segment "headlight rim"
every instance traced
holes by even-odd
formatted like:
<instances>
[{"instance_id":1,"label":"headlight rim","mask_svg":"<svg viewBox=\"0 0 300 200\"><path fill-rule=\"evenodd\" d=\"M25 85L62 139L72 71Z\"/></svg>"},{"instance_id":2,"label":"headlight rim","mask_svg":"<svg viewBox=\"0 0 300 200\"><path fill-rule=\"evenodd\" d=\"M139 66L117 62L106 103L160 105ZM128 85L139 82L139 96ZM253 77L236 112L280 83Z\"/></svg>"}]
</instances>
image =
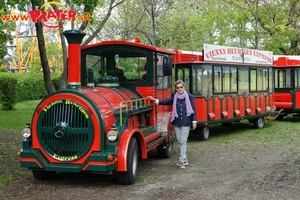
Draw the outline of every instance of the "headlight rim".
<instances>
[{"instance_id":1,"label":"headlight rim","mask_svg":"<svg viewBox=\"0 0 300 200\"><path fill-rule=\"evenodd\" d=\"M118 140L119 136L119 135L118 131L114 130L110 130L107 134L107 139L112 142L114 142Z\"/></svg>"},{"instance_id":2,"label":"headlight rim","mask_svg":"<svg viewBox=\"0 0 300 200\"><path fill-rule=\"evenodd\" d=\"M29 138L30 136L31 138L31 129L27 127L23 129L22 132L22 136L23 136L25 140Z\"/></svg>"}]
</instances>

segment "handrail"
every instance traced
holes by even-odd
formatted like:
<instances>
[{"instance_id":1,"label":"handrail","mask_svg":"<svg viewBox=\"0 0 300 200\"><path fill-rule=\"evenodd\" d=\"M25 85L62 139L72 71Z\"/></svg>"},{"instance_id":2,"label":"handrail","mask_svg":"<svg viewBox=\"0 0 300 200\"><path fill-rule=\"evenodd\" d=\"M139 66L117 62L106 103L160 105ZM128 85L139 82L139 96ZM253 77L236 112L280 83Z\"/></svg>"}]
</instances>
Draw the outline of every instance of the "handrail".
<instances>
[{"instance_id":1,"label":"handrail","mask_svg":"<svg viewBox=\"0 0 300 200\"><path fill-rule=\"evenodd\" d=\"M150 99L146 98L140 98L142 99L137 99L125 101L120 102L120 126L122 126L122 115L124 108L126 112L131 111L133 110L147 107L151 105L150 103Z\"/></svg>"}]
</instances>

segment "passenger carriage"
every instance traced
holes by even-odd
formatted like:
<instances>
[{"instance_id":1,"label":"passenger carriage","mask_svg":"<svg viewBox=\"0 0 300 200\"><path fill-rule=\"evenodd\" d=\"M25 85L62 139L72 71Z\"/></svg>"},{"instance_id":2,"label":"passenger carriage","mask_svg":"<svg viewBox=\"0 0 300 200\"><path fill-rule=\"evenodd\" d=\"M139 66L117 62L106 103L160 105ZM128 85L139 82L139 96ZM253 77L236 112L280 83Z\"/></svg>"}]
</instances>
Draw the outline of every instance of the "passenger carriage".
<instances>
[{"instance_id":1,"label":"passenger carriage","mask_svg":"<svg viewBox=\"0 0 300 200\"><path fill-rule=\"evenodd\" d=\"M197 113L197 126L196 133L200 139L207 140L209 136L209 125L214 124L220 124L227 126L234 122L239 122L245 119L254 124L254 128L263 128L265 125L265 116L271 115L274 110L274 102L273 67L273 53L268 51L262 51L250 49L204 44L203 52L186 51L176 50L176 54L173 57L174 70L175 79L182 79L186 84L186 90L193 94L195 98Z\"/></svg>"},{"instance_id":2,"label":"passenger carriage","mask_svg":"<svg viewBox=\"0 0 300 200\"><path fill-rule=\"evenodd\" d=\"M300 56L288 56L284 55L282 56L274 56L275 73L274 77L275 81L274 104L276 108L276 119L281 120L290 113L293 116L299 116L300 110Z\"/></svg>"}]
</instances>

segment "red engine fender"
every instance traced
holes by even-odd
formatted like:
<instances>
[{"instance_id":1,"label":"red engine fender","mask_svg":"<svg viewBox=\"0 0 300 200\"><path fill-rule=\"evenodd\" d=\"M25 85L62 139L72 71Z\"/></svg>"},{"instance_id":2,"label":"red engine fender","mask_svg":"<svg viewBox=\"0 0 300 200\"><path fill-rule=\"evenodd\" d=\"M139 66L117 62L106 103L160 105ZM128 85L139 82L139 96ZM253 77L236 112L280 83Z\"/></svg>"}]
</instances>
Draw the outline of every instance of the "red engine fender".
<instances>
[{"instance_id":1,"label":"red engine fender","mask_svg":"<svg viewBox=\"0 0 300 200\"><path fill-rule=\"evenodd\" d=\"M147 152L146 145L143 134L140 129L127 129L123 134L122 136L119 144L117 164L117 171L127 171L127 155L129 143L131 139L133 136L136 137L140 146L141 153L142 159L147 159Z\"/></svg>"}]
</instances>

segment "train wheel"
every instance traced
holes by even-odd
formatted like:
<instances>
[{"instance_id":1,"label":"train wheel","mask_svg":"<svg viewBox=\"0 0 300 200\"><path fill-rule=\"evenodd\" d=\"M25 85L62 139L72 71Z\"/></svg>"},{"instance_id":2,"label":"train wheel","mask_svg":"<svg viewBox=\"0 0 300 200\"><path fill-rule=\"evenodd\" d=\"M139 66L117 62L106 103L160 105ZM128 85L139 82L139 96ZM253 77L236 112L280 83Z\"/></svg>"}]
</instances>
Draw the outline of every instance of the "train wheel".
<instances>
[{"instance_id":1,"label":"train wheel","mask_svg":"<svg viewBox=\"0 0 300 200\"><path fill-rule=\"evenodd\" d=\"M56 172L54 171L50 171L36 170L32 170L33 176L36 178L34 179L41 180L46 180L53 179L55 176Z\"/></svg>"},{"instance_id":2,"label":"train wheel","mask_svg":"<svg viewBox=\"0 0 300 200\"><path fill-rule=\"evenodd\" d=\"M254 121L254 127L257 128L263 128L265 125L265 121L264 117L259 118L255 119L254 119L253 123Z\"/></svg>"},{"instance_id":3,"label":"train wheel","mask_svg":"<svg viewBox=\"0 0 300 200\"><path fill-rule=\"evenodd\" d=\"M209 127L207 126L203 126L205 127L199 127L197 133L198 136L200 140L207 140L209 137Z\"/></svg>"},{"instance_id":4,"label":"train wheel","mask_svg":"<svg viewBox=\"0 0 300 200\"><path fill-rule=\"evenodd\" d=\"M169 141L171 142L167 142L166 144L162 144L158 146L157 146L156 150L157 148L157 153L159 157L166 158L172 157L170 156L172 155L174 151L173 147L174 145L173 141Z\"/></svg>"},{"instance_id":5,"label":"train wheel","mask_svg":"<svg viewBox=\"0 0 300 200\"><path fill-rule=\"evenodd\" d=\"M125 172L118 172L118 182L122 184L132 185L135 182L137 173L138 161L138 146L136 138L133 137L130 142L129 145L127 156L127 171Z\"/></svg>"}]
</instances>

